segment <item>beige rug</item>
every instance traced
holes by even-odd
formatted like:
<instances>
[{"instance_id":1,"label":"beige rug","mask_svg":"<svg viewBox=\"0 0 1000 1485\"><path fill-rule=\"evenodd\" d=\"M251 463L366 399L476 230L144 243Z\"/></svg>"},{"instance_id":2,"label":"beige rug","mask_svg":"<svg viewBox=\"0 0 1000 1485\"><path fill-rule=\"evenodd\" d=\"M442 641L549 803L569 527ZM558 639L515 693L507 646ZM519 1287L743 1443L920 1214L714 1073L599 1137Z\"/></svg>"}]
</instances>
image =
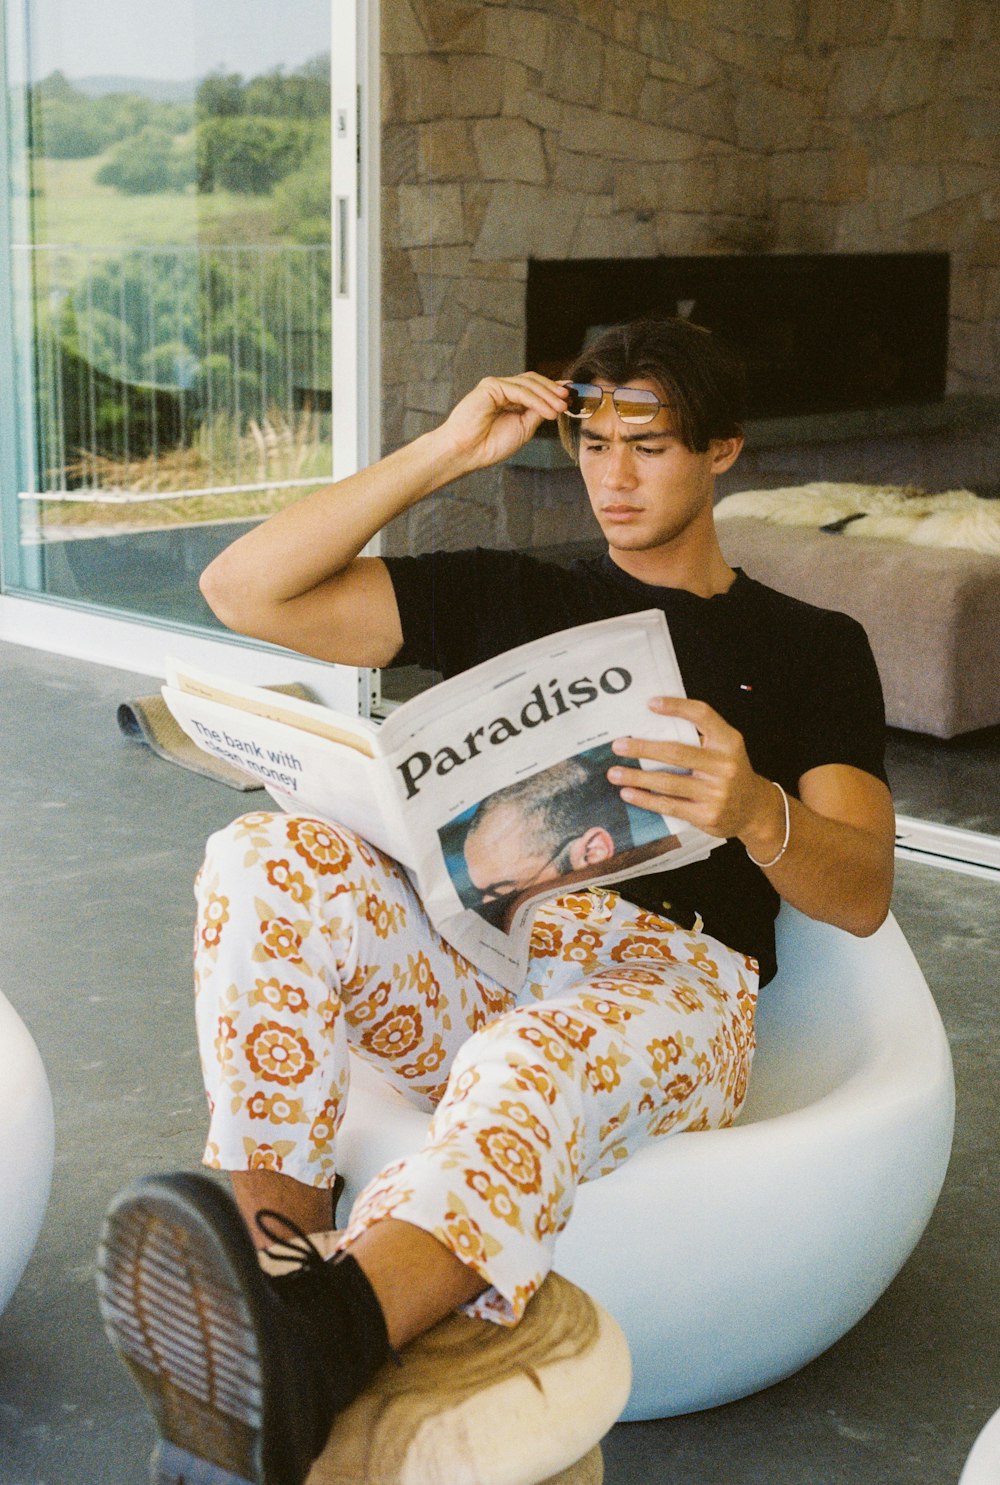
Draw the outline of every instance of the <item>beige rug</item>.
<instances>
[{"instance_id":1,"label":"beige rug","mask_svg":"<svg viewBox=\"0 0 1000 1485\"><path fill-rule=\"evenodd\" d=\"M173 717L160 694L156 694L126 701L117 707L117 721L122 734L128 739L147 745L161 758L243 792L258 791L263 788L259 781L237 768L205 752L187 737ZM266 688L314 702L317 698L309 688L297 683Z\"/></svg>"}]
</instances>

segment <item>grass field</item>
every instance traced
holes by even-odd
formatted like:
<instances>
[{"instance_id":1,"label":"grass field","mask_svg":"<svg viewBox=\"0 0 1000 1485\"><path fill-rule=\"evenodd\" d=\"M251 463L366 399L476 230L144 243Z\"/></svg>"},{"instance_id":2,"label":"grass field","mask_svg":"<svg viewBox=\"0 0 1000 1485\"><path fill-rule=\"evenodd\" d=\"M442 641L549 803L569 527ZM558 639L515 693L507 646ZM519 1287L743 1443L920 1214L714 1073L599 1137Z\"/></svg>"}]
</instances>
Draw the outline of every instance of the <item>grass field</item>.
<instances>
[{"instance_id":1,"label":"grass field","mask_svg":"<svg viewBox=\"0 0 1000 1485\"><path fill-rule=\"evenodd\" d=\"M270 199L221 191L201 196L193 190L127 196L112 186L99 184L94 177L109 157L104 154L81 160L39 159L34 162L33 235L35 245L111 246L116 247L278 243L291 240L277 231Z\"/></svg>"}]
</instances>

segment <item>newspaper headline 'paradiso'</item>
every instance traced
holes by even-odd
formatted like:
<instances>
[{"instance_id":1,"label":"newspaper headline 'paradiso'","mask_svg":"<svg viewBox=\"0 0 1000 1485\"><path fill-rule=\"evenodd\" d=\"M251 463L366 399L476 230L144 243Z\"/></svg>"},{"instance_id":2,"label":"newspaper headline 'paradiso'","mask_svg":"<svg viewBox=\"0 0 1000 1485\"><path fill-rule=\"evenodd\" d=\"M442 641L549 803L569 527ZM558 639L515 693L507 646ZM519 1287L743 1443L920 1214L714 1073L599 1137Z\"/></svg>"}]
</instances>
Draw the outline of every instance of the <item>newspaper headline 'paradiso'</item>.
<instances>
[{"instance_id":1,"label":"newspaper headline 'paradiso'","mask_svg":"<svg viewBox=\"0 0 1000 1485\"><path fill-rule=\"evenodd\" d=\"M242 769L266 788L282 809L344 826L400 862L438 932L480 970L514 990L525 980L532 916L542 898L702 860L720 841L683 822L625 804L605 775L617 759L610 744L621 735L699 742L692 724L649 711L652 696L685 694L664 614L655 609L570 628L519 647L423 692L378 723L204 672L181 662L170 662L163 697L182 729L201 749Z\"/></svg>"}]
</instances>

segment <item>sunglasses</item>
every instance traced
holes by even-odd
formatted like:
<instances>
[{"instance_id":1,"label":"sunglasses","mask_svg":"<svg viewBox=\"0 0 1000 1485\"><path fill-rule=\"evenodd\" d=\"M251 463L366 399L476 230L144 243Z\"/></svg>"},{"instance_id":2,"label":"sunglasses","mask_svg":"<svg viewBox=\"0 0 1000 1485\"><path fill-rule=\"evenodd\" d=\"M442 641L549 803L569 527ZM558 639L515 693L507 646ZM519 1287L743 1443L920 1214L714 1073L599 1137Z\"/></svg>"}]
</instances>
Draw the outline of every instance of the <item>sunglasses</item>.
<instances>
[{"instance_id":1,"label":"sunglasses","mask_svg":"<svg viewBox=\"0 0 1000 1485\"><path fill-rule=\"evenodd\" d=\"M653 391L626 387L617 387L610 391L595 384L571 382L563 384L570 393L565 415L578 420L586 420L598 412L609 395L617 414L623 423L635 425L645 424L654 420L659 410L670 406L658 398Z\"/></svg>"}]
</instances>

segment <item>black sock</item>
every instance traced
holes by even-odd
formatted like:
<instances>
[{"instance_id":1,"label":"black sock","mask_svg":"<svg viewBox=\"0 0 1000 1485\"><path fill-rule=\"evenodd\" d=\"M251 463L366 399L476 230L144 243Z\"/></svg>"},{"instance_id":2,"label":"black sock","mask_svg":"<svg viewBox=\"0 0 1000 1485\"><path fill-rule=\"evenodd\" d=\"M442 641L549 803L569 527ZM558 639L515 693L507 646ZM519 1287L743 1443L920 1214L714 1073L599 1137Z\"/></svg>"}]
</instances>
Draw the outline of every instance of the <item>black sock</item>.
<instances>
[{"instance_id":1,"label":"black sock","mask_svg":"<svg viewBox=\"0 0 1000 1485\"><path fill-rule=\"evenodd\" d=\"M273 1293L289 1311L294 1313L306 1350L302 1361L311 1374L309 1379L323 1401L329 1419L322 1426L317 1452L324 1446L331 1420L354 1400L393 1353L389 1343L384 1314L370 1282L357 1261L347 1252L322 1264L270 1278Z\"/></svg>"}]
</instances>

